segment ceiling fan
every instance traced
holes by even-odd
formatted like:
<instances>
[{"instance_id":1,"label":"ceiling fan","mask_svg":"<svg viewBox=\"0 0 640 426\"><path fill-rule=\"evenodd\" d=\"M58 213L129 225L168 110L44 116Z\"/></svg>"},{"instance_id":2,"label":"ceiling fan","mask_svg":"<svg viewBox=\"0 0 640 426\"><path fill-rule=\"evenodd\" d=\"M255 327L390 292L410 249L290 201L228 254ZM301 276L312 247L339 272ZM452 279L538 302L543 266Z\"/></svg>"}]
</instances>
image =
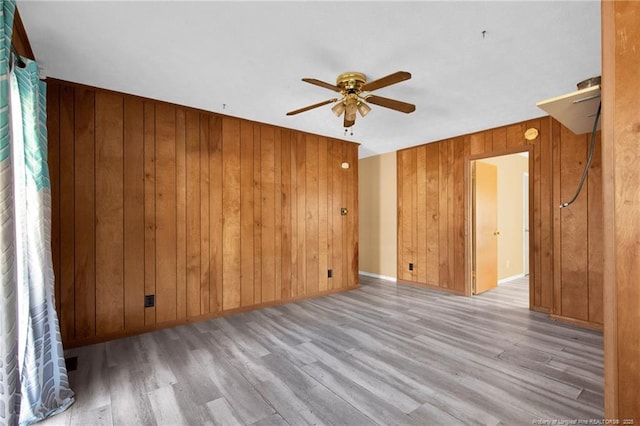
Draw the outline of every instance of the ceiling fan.
<instances>
[{"instance_id":1,"label":"ceiling fan","mask_svg":"<svg viewBox=\"0 0 640 426\"><path fill-rule=\"evenodd\" d=\"M335 85L311 78L303 78L302 81L335 91L341 94L341 98L334 98L298 109L287 113L287 115L294 115L332 103L337 103L331 109L335 115L339 117L344 114L344 127L349 128L355 124L357 110L363 118L371 109L367 103L373 104L405 113L415 112L415 105L371 94L371 91L407 80L411 78L411 73L404 71L399 71L367 83L365 74L358 72L348 72L341 74L337 77Z\"/></svg>"}]
</instances>

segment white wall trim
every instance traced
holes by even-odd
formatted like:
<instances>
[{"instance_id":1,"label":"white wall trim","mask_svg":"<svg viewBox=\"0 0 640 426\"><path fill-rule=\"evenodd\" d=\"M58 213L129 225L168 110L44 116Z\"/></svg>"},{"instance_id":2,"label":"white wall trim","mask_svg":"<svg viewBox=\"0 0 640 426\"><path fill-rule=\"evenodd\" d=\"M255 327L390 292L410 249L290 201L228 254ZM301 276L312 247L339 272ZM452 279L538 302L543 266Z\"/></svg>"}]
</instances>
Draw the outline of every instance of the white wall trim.
<instances>
[{"instance_id":1,"label":"white wall trim","mask_svg":"<svg viewBox=\"0 0 640 426\"><path fill-rule=\"evenodd\" d=\"M397 282L397 279L394 277L382 275L377 274L363 271L359 271L359 274L362 275L374 278L376 278L388 281Z\"/></svg>"},{"instance_id":2,"label":"white wall trim","mask_svg":"<svg viewBox=\"0 0 640 426\"><path fill-rule=\"evenodd\" d=\"M497 284L502 284L516 279L525 277L525 275L526 274L523 273L519 274L508 277L498 280Z\"/></svg>"}]
</instances>

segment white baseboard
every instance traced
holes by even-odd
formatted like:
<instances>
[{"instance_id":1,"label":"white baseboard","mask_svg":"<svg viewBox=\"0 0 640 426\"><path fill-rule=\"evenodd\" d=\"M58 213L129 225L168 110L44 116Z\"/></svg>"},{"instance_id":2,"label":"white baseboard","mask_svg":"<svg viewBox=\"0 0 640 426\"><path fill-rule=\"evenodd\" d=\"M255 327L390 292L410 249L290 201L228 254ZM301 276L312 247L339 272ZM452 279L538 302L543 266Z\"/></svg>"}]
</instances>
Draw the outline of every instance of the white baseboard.
<instances>
[{"instance_id":1,"label":"white baseboard","mask_svg":"<svg viewBox=\"0 0 640 426\"><path fill-rule=\"evenodd\" d=\"M397 282L397 279L394 277L377 274L363 271L359 271L359 274L362 275L374 278L376 278L388 281Z\"/></svg>"},{"instance_id":2,"label":"white baseboard","mask_svg":"<svg viewBox=\"0 0 640 426\"><path fill-rule=\"evenodd\" d=\"M522 274L519 274L508 277L502 279L497 282L498 284L502 284L516 279L522 278L526 276L523 272Z\"/></svg>"}]
</instances>

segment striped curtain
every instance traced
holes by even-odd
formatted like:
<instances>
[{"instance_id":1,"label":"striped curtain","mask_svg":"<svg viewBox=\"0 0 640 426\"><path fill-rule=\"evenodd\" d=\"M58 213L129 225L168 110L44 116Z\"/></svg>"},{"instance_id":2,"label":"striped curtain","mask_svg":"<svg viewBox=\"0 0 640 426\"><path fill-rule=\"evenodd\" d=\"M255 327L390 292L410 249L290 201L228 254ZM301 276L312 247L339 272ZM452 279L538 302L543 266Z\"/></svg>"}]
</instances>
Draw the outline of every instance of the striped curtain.
<instances>
[{"instance_id":1,"label":"striped curtain","mask_svg":"<svg viewBox=\"0 0 640 426\"><path fill-rule=\"evenodd\" d=\"M0 424L31 424L63 410L73 403L75 397L69 387L54 299L54 282L51 247L51 196L47 162L46 91L45 83L39 80L36 62L24 58L25 68L13 67L8 76L8 95L1 98L10 100L7 111L2 110L2 141L0 159L1 189L0 202L2 238L2 325L0 338L3 358L0 362ZM11 9L11 19L14 7L13 1L2 0L4 10ZM7 26L12 26L4 13L5 43L10 43L10 35L6 38ZM5 132L9 141L5 146Z\"/></svg>"},{"instance_id":2,"label":"striped curtain","mask_svg":"<svg viewBox=\"0 0 640 426\"><path fill-rule=\"evenodd\" d=\"M20 403L18 357L17 302L17 287L13 184L9 101L10 51L14 10L13 2L2 0L2 7L0 11L0 87L0 281L0 301L2 305L0 311L0 425L12 425L17 423Z\"/></svg>"}]
</instances>

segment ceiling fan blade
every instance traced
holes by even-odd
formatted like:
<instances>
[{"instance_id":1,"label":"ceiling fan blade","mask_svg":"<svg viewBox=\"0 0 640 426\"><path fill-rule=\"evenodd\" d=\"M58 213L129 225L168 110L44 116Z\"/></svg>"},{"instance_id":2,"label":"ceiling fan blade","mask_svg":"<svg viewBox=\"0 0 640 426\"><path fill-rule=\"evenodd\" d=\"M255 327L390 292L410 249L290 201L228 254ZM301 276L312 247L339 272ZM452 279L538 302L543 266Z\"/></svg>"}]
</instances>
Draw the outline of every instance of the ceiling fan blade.
<instances>
[{"instance_id":1,"label":"ceiling fan blade","mask_svg":"<svg viewBox=\"0 0 640 426\"><path fill-rule=\"evenodd\" d=\"M355 124L355 120L347 120L346 115L345 113L345 116L343 124L345 129L350 127L354 125Z\"/></svg>"},{"instance_id":2,"label":"ceiling fan blade","mask_svg":"<svg viewBox=\"0 0 640 426\"><path fill-rule=\"evenodd\" d=\"M339 99L335 98L334 98L328 100L311 105L292 111L289 112L285 115L289 115L288 116L297 114L316 108L335 102Z\"/></svg>"},{"instance_id":3,"label":"ceiling fan blade","mask_svg":"<svg viewBox=\"0 0 640 426\"><path fill-rule=\"evenodd\" d=\"M302 81L319 86L325 88L338 92L341 92L341 88L337 86L312 78L302 78Z\"/></svg>"},{"instance_id":4,"label":"ceiling fan blade","mask_svg":"<svg viewBox=\"0 0 640 426\"><path fill-rule=\"evenodd\" d=\"M366 96L366 101L373 104L388 108L402 112L406 113L410 113L416 110L415 105L391 99L373 95Z\"/></svg>"},{"instance_id":5,"label":"ceiling fan blade","mask_svg":"<svg viewBox=\"0 0 640 426\"><path fill-rule=\"evenodd\" d=\"M364 84L361 89L363 91L372 91L384 87L407 80L411 78L411 73L404 71L399 71L394 73L373 81Z\"/></svg>"}]
</instances>

